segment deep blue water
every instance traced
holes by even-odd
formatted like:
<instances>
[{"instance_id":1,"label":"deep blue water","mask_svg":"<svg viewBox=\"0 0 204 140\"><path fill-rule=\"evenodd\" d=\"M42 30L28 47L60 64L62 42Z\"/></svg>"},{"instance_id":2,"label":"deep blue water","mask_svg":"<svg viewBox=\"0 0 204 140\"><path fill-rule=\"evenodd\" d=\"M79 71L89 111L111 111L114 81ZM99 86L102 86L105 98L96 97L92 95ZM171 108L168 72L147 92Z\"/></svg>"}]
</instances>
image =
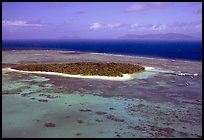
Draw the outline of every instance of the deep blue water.
<instances>
[{"instance_id":1,"label":"deep blue water","mask_svg":"<svg viewBox=\"0 0 204 140\"><path fill-rule=\"evenodd\" d=\"M187 60L202 61L202 42L200 41L137 41L129 40L131 41L125 40L71 40L67 41L63 40L24 40L18 41L20 40L16 41L3 41L2 44L2 50L58 50L77 51L90 52L105 53L116 54L129 55L138 56L157 57L161 58L180 59Z\"/></svg>"}]
</instances>

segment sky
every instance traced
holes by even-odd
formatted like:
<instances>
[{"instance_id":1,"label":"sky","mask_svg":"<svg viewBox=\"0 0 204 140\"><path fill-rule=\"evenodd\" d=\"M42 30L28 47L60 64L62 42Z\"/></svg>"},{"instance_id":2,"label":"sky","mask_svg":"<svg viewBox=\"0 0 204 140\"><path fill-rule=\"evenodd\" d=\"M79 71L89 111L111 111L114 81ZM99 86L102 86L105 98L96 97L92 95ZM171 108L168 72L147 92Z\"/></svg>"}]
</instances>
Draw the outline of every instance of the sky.
<instances>
[{"instance_id":1,"label":"sky","mask_svg":"<svg viewBox=\"0 0 204 140\"><path fill-rule=\"evenodd\" d=\"M57 39L70 38L93 39L114 39L127 34L144 35L142 34L178 33L190 35L201 38L202 34L202 2L2 2L2 40L19 39Z\"/></svg>"}]
</instances>

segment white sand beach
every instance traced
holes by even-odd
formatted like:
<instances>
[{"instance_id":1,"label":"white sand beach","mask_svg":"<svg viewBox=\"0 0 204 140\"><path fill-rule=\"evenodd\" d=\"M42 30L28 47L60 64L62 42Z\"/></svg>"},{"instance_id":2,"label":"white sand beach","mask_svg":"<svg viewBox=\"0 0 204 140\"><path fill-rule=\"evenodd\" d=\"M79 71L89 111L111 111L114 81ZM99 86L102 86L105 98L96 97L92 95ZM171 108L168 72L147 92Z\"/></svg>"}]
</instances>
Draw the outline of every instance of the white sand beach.
<instances>
[{"instance_id":1,"label":"white sand beach","mask_svg":"<svg viewBox=\"0 0 204 140\"><path fill-rule=\"evenodd\" d=\"M145 67L145 70L152 70L156 68L153 67Z\"/></svg>"}]
</instances>

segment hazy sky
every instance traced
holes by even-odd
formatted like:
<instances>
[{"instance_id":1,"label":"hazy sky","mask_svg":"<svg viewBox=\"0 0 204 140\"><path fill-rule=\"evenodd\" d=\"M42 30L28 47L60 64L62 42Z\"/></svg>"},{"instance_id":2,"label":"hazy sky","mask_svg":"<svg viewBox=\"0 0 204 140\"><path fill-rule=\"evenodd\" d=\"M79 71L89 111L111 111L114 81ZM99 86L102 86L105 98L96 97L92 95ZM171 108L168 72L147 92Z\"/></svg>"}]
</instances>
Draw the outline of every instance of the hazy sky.
<instances>
[{"instance_id":1,"label":"hazy sky","mask_svg":"<svg viewBox=\"0 0 204 140\"><path fill-rule=\"evenodd\" d=\"M171 32L191 35L201 37L202 31L202 2L50 2L52 3L44 2L2 2L2 39L53 39L78 36L82 38L91 38L95 39L98 38L108 39L115 38L127 34L132 34L167 33Z\"/></svg>"}]
</instances>

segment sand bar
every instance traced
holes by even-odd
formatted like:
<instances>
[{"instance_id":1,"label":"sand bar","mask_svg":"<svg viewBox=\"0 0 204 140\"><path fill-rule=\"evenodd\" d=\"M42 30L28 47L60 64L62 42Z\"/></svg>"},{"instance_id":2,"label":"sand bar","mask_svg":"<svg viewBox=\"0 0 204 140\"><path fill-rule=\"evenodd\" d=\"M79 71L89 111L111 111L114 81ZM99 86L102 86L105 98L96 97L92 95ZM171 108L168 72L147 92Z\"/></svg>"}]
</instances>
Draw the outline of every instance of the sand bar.
<instances>
[{"instance_id":1,"label":"sand bar","mask_svg":"<svg viewBox=\"0 0 204 140\"><path fill-rule=\"evenodd\" d=\"M145 70L152 70L156 68L153 67L145 67Z\"/></svg>"}]
</instances>

